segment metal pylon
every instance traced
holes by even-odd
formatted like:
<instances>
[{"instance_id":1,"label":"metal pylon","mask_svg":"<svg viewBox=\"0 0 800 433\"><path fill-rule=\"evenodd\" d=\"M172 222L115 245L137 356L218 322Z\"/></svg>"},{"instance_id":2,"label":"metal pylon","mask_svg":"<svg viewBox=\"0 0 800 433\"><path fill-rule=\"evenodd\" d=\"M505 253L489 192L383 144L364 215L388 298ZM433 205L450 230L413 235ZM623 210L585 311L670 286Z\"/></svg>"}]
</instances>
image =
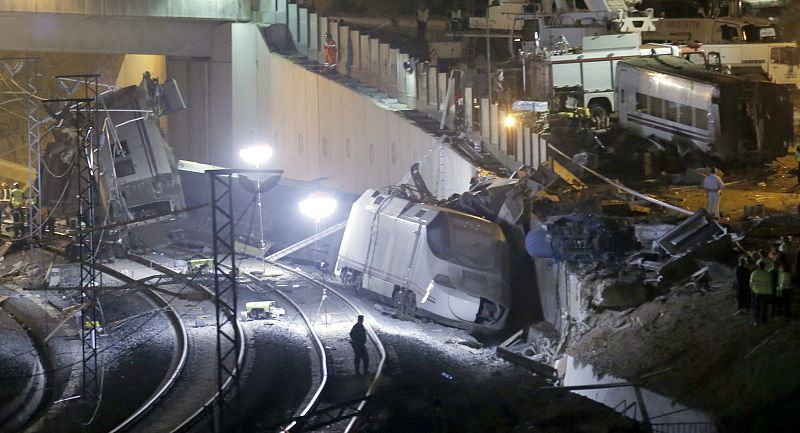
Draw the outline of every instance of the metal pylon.
<instances>
[{"instance_id":1,"label":"metal pylon","mask_svg":"<svg viewBox=\"0 0 800 433\"><path fill-rule=\"evenodd\" d=\"M235 170L224 169L207 171L211 184L212 225L214 257L214 293L216 314L217 348L217 373L218 395L214 410L214 432L240 431L240 416L237 399L241 396L239 363L243 348L242 337L237 319L238 309L237 281L236 276L238 270L235 253L236 225L238 219L234 213L233 201L235 175L243 173L267 173L280 175L283 171L269 170Z\"/></svg>"},{"instance_id":2,"label":"metal pylon","mask_svg":"<svg viewBox=\"0 0 800 433\"><path fill-rule=\"evenodd\" d=\"M45 223L42 217L41 170L40 106L37 96L38 91L37 84L38 80L37 59L27 59L28 76L25 102L26 108L27 130L28 162L29 166L28 181L29 188L28 221L32 249L36 240L40 240L42 236L42 228Z\"/></svg>"},{"instance_id":3,"label":"metal pylon","mask_svg":"<svg viewBox=\"0 0 800 433\"><path fill-rule=\"evenodd\" d=\"M83 377L82 382L82 395L85 400L91 402L96 401L100 394L100 386L98 378L97 337L100 325L97 298L98 273L95 266L97 247L95 231L89 230L95 226L95 201L98 194L95 177L98 172L97 159L97 118L98 74L55 76L60 82L69 82L72 89L67 97L44 100L44 104L52 104L56 116L74 125L75 131L75 144L78 157L76 163L78 194L78 228L77 240L79 247L82 318L81 319Z\"/></svg>"}]
</instances>

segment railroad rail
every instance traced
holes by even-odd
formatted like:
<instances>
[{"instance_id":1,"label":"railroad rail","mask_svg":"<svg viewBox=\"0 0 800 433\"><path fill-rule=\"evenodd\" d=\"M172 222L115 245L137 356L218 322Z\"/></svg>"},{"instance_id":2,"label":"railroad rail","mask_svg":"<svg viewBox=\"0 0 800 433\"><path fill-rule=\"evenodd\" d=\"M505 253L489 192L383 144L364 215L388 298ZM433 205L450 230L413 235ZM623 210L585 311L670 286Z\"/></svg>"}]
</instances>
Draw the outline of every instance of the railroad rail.
<instances>
[{"instance_id":1,"label":"railroad rail","mask_svg":"<svg viewBox=\"0 0 800 433\"><path fill-rule=\"evenodd\" d=\"M297 293L289 293L277 287L273 287L273 292L282 298L295 309L307 328L316 353L319 366L319 377L315 378L306 398L288 423L277 427L282 431L305 431L324 426L345 432L353 431L358 421L358 415L364 408L368 399L374 392L382 376L387 356L381 340L369 324L364 324L372 347L379 356L374 372L369 381L363 388L363 394L359 396L344 396L338 399L323 401L322 395L337 395L335 391L330 390L338 384L331 384L331 378L349 380L351 375L331 370L331 366L337 361L332 359L327 348L336 347L335 353L351 353L348 342L350 326L338 327L335 332L317 332L317 320L325 303L331 304L338 301L337 306L327 305L326 316L348 314L353 317L364 314L359 308L333 286L300 270L270 260L269 264L278 268L294 276L293 282L302 281L303 285L298 284ZM263 282L276 286L270 278L247 271L248 261L239 261L242 275L252 281ZM173 244L170 248L196 257L196 252ZM251 258L250 268L261 268L263 262L257 258ZM335 296L335 301L325 298L329 295ZM331 307L339 310L332 312Z\"/></svg>"}]
</instances>

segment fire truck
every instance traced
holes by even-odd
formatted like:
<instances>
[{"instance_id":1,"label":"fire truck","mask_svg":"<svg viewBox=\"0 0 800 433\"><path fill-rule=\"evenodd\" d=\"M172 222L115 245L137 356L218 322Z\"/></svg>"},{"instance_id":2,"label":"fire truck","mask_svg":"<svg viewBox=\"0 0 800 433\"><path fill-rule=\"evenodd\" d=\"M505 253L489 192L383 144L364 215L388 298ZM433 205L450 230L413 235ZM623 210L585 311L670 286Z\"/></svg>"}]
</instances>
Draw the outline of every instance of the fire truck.
<instances>
[{"instance_id":1,"label":"fire truck","mask_svg":"<svg viewBox=\"0 0 800 433\"><path fill-rule=\"evenodd\" d=\"M681 50L678 46L659 44L642 44L639 32L627 34L594 36L584 38L581 50L557 51L542 51L525 56L526 75L527 82L531 83L527 93L533 100L548 101L552 110L567 110L577 107L589 107L592 117L605 117L616 110L615 96L616 66L620 60L662 54L678 56Z\"/></svg>"}]
</instances>

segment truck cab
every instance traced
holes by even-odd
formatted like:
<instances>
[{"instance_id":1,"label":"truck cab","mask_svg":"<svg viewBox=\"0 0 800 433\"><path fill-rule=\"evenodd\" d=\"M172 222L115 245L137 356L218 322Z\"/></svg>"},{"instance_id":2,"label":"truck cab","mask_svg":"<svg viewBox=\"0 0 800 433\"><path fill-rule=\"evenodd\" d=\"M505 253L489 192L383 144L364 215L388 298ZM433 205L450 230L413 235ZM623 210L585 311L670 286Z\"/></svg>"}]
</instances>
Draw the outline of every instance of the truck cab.
<instances>
[{"instance_id":1,"label":"truck cab","mask_svg":"<svg viewBox=\"0 0 800 433\"><path fill-rule=\"evenodd\" d=\"M701 65L709 69L728 73L752 80L767 81L777 84L800 88L800 46L795 42L775 42L759 44L710 44L706 45L694 44L682 47L680 56L696 64Z\"/></svg>"}]
</instances>

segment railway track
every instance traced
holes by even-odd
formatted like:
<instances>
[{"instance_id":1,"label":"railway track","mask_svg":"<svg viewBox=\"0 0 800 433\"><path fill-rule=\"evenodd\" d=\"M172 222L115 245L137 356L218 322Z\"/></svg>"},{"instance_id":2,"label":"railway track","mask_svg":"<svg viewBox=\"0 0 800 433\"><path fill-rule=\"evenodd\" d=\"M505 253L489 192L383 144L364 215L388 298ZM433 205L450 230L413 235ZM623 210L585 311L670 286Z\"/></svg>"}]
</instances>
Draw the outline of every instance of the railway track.
<instances>
[{"instance_id":1,"label":"railway track","mask_svg":"<svg viewBox=\"0 0 800 433\"><path fill-rule=\"evenodd\" d=\"M287 318L282 321L296 333L303 327L304 338L290 342L283 356L291 356L292 348L311 346L304 372L306 379L295 377L287 380L305 385L303 392L284 395L277 404L274 393L269 395L274 410L265 409L260 402L268 397L255 382L269 374L260 366L277 364L274 344L260 354L253 346L269 346L259 328L261 321L234 321L244 346L237 355L239 372L242 376L242 417L246 430L350 432L356 430L360 414L381 377L387 355L378 336L367 324L370 376L355 376L352 348L349 343L349 331L361 311L334 287L300 270L277 263L269 264L282 273L281 278L259 276L246 271L262 262L252 259L240 261L243 274L240 291L241 307L250 300L277 299L287 307ZM131 286L141 286L165 313L169 315L177 334L176 351L170 371L144 404L109 431L116 432L132 431L137 432L155 431L174 432L194 431L212 426L216 397L216 334L213 326L195 327L200 318L212 324L214 308L211 302L213 281L207 277L204 284L179 272L174 251L165 255L129 256L112 264L98 264L98 270ZM275 382L263 388L275 389L286 385L287 375L272 378ZM184 250L183 254L197 257L197 251ZM288 374L297 376L297 369Z\"/></svg>"},{"instance_id":2,"label":"railway track","mask_svg":"<svg viewBox=\"0 0 800 433\"><path fill-rule=\"evenodd\" d=\"M239 291L242 304L248 301L278 296L287 302L298 315L290 320L300 320L307 329L316 354L312 380L302 404L298 405L288 423L268 426L283 431L316 431L345 432L354 431L358 424L358 417L381 378L386 359L386 352L378 335L367 323L371 375L363 377L355 376L352 348L349 343L349 332L358 315L363 315L362 311L334 287L298 269L289 267L279 263L269 263L272 270L279 269L282 274L279 278L261 276L251 272L264 265L261 261L253 258L240 261L239 266L245 278L241 284L247 289ZM197 252L173 245L172 250L188 256L196 255ZM256 422L257 427L264 428L268 425Z\"/></svg>"}]
</instances>

